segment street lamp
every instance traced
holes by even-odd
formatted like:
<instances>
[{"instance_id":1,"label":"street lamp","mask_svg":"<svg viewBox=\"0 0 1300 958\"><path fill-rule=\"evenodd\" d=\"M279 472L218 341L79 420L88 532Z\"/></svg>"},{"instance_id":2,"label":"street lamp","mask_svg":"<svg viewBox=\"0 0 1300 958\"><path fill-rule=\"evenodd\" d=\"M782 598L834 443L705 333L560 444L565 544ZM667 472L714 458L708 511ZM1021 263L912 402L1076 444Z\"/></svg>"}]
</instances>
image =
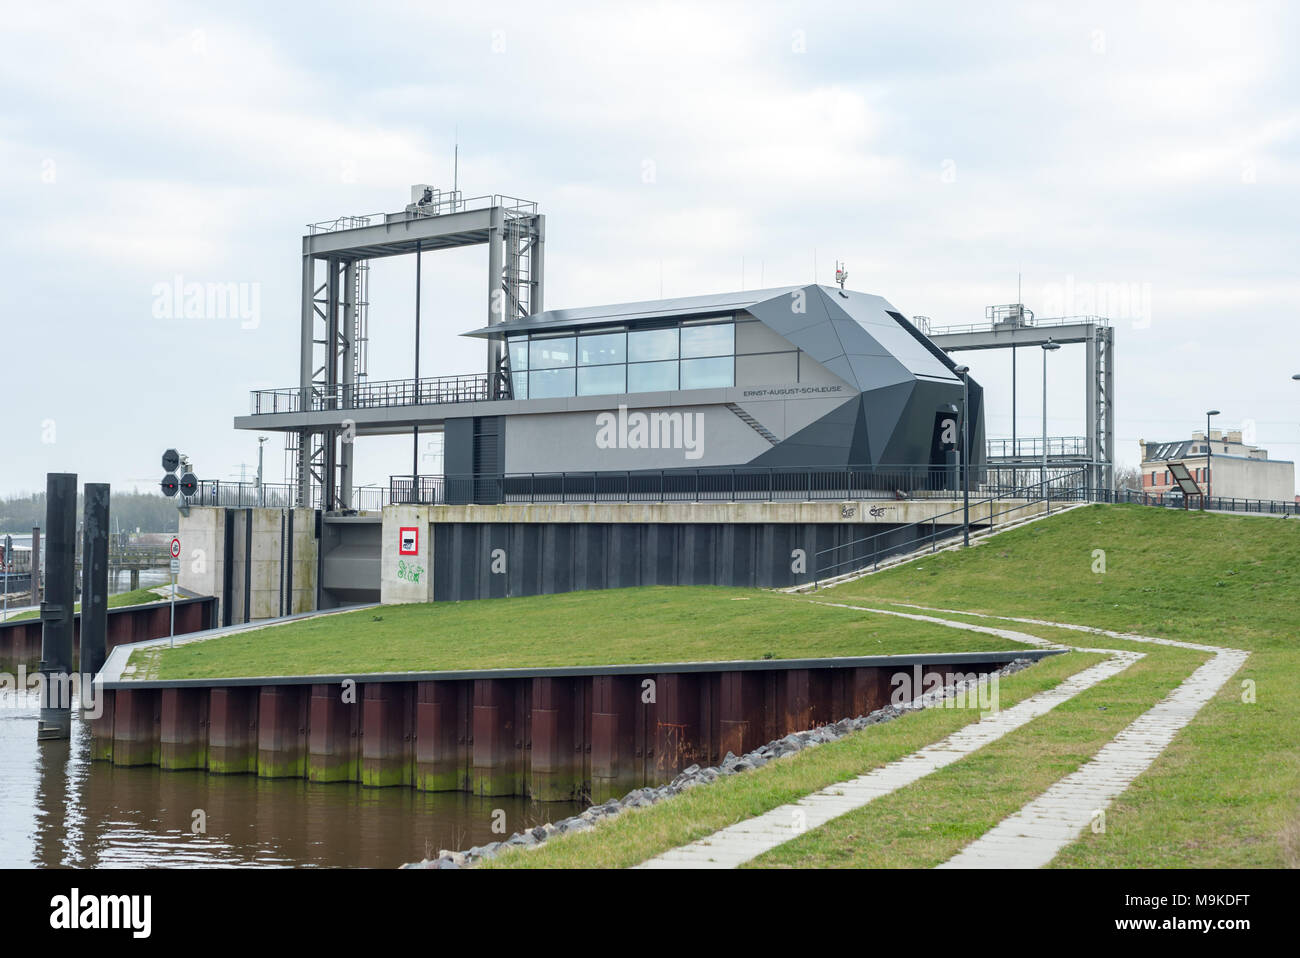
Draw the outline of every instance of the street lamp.
<instances>
[{"instance_id":1,"label":"street lamp","mask_svg":"<svg viewBox=\"0 0 1300 958\"><path fill-rule=\"evenodd\" d=\"M1216 409L1207 411L1206 415L1207 421L1207 427L1205 432L1207 461L1206 472L1206 493L1202 497L1202 511L1205 507L1205 498L1210 495L1212 487L1211 459L1212 453L1212 446L1210 440L1210 423L1211 417L1219 415L1220 411Z\"/></svg>"},{"instance_id":2,"label":"street lamp","mask_svg":"<svg viewBox=\"0 0 1300 958\"><path fill-rule=\"evenodd\" d=\"M968 405L968 380L969 366L961 365L954 368L954 372L961 377L963 385L963 398L961 415L963 432L961 450L963 481L963 541L964 547L969 547L969 531L970 527L969 504L969 428Z\"/></svg>"},{"instance_id":3,"label":"street lamp","mask_svg":"<svg viewBox=\"0 0 1300 958\"><path fill-rule=\"evenodd\" d=\"M1061 345L1055 343L1049 338L1047 343L1042 344L1043 354L1043 396L1042 437L1043 446L1042 455L1042 465L1040 477L1040 495L1046 492L1047 449L1048 445L1047 434L1047 357L1049 353L1059 349Z\"/></svg>"}]
</instances>

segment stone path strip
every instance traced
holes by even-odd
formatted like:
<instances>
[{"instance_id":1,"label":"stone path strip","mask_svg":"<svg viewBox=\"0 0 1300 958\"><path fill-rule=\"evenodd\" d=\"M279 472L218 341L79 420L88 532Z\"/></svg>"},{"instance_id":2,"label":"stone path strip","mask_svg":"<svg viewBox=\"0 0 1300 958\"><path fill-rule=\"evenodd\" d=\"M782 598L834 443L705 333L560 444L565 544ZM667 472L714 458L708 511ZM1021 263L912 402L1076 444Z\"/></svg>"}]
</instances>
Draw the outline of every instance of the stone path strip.
<instances>
[{"instance_id":1,"label":"stone path strip","mask_svg":"<svg viewBox=\"0 0 1300 958\"><path fill-rule=\"evenodd\" d=\"M1162 701L1142 715L1098 751L1094 758L1003 821L939 867L1042 867L1073 841L1163 752L1175 736L1247 661L1247 651L1023 617L1005 617L911 605L916 614L837 603L817 603L925 621L987 633L1031 645L1062 648L1062 644L1013 631L920 614L934 612L1039 625L1106 636L1127 641L1165 645L1212 653L1214 657L1199 667ZM656 868L733 868L835 818L905 786L1005 735L1079 692L1119 672L1142 657L1142 653L1064 646L1113 656L1107 661L1077 674L1054 688L962 729L942 741L856 779L840 783L651 859L638 867Z\"/></svg>"},{"instance_id":2,"label":"stone path strip","mask_svg":"<svg viewBox=\"0 0 1300 958\"><path fill-rule=\"evenodd\" d=\"M989 713L944 739L896 761L851 780L829 786L802 799L725 828L702 839L664 853L637 866L641 868L733 868L839 816L866 805L874 799L901 789L1019 728L1090 687L1112 677L1145 656L1141 653L1098 649L1111 657L1070 677L1052 689L1034 695L1005 710ZM1019 633L973 626L976 631L998 631L1028 644L1053 644Z\"/></svg>"},{"instance_id":3,"label":"stone path strip","mask_svg":"<svg viewBox=\"0 0 1300 958\"><path fill-rule=\"evenodd\" d=\"M1214 657L1198 668L1163 700L1138 718L1099 751L1093 759L1049 788L1044 794L1021 808L939 867L948 868L1044 867L1086 828L1151 765L1177 734L1244 664L1248 657L1247 651L1023 617L1001 617L916 606L912 608L1039 625L1106 636L1127 641L1165 645L1213 653Z\"/></svg>"},{"instance_id":4,"label":"stone path strip","mask_svg":"<svg viewBox=\"0 0 1300 958\"><path fill-rule=\"evenodd\" d=\"M1236 649L1222 652L1198 668L1165 699L1137 719L1102 748L1094 758L1003 821L939 867L944 868L1029 868L1045 866L1070 843L1159 756L1177 734L1245 662L1247 654Z\"/></svg>"}]
</instances>

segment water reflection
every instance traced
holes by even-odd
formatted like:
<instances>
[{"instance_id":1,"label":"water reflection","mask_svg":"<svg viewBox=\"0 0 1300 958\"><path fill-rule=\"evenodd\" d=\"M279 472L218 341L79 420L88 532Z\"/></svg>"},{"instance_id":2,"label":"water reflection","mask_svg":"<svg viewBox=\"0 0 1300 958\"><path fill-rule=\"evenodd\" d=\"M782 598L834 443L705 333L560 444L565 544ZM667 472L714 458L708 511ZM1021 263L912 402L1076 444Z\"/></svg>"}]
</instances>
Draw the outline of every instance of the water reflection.
<instances>
[{"instance_id":1,"label":"water reflection","mask_svg":"<svg viewBox=\"0 0 1300 958\"><path fill-rule=\"evenodd\" d=\"M197 771L169 772L152 767L122 768L89 761L89 736L83 723L74 720L71 742L35 742L37 709L8 692L0 693L0 867L104 866L123 867L347 866L394 867L446 847L463 848L503 838L491 831L493 810L505 810L507 833L573 814L581 807L564 803L535 804L520 798L478 798L462 793L422 793L406 788L369 789L356 784L316 784L297 779L269 780L246 775L216 776ZM206 816L206 834L192 833L196 809Z\"/></svg>"}]
</instances>

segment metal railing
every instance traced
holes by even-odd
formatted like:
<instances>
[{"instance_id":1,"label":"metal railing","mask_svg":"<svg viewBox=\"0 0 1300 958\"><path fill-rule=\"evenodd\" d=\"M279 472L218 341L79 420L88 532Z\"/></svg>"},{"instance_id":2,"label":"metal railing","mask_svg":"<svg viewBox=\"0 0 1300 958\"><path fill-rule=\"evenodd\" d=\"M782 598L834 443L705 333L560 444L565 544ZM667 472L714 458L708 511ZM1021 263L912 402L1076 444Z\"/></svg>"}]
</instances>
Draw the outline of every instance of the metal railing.
<instances>
[{"instance_id":1,"label":"metal railing","mask_svg":"<svg viewBox=\"0 0 1300 958\"><path fill-rule=\"evenodd\" d=\"M1125 489L1120 492L1120 501L1135 503L1157 507L1200 510L1203 501L1205 509L1212 510L1284 515L1300 515L1300 504L1294 501L1253 499L1211 496L1194 496L1186 497L1179 493L1149 493L1141 490Z\"/></svg>"},{"instance_id":2,"label":"metal railing","mask_svg":"<svg viewBox=\"0 0 1300 958\"><path fill-rule=\"evenodd\" d=\"M993 319L982 322L944 326L932 326L930 336L993 331L1006 328L1046 328L1086 324L1110 326L1110 318L1092 315L1065 316L1037 319L1032 317L1027 309L1026 318L1019 326Z\"/></svg>"},{"instance_id":3,"label":"metal railing","mask_svg":"<svg viewBox=\"0 0 1300 958\"><path fill-rule=\"evenodd\" d=\"M294 485L286 483L264 483L214 480L201 480L194 496L183 497L188 504L194 506L214 506L234 508L262 507L267 508L287 508L293 505L295 492Z\"/></svg>"},{"instance_id":4,"label":"metal railing","mask_svg":"<svg viewBox=\"0 0 1300 958\"><path fill-rule=\"evenodd\" d=\"M1039 437L1018 437L1014 441L1008 438L986 440L987 456L992 459L1001 459L1043 457L1043 439ZM1055 437L1048 436L1047 441L1047 456L1068 456L1078 458L1088 458L1088 438L1075 436Z\"/></svg>"},{"instance_id":5,"label":"metal railing","mask_svg":"<svg viewBox=\"0 0 1300 958\"><path fill-rule=\"evenodd\" d=\"M294 502L296 490L292 483L263 483L213 480L201 480L194 496L184 497L187 504L193 506L217 506L233 508L289 508ZM380 511L390 502L390 488L372 485L355 487L352 491L352 503L350 508L356 511ZM313 487L311 508L321 507L321 491ZM334 502L337 510L340 495L336 491Z\"/></svg>"},{"instance_id":6,"label":"metal railing","mask_svg":"<svg viewBox=\"0 0 1300 958\"><path fill-rule=\"evenodd\" d=\"M501 207L509 214L522 215L535 215L538 207L536 202L501 194L493 194L464 198L460 191L435 191L431 202L418 207L414 212L402 211L339 217L306 225L309 235L366 227L372 222L387 223L413 218Z\"/></svg>"},{"instance_id":7,"label":"metal railing","mask_svg":"<svg viewBox=\"0 0 1300 958\"><path fill-rule=\"evenodd\" d=\"M338 384L332 387L318 386L255 390L251 394L251 411L252 415L329 410L378 408L410 405L479 402L491 400L490 379L485 373L465 375ZM310 398L305 409L302 400L304 393Z\"/></svg>"},{"instance_id":8,"label":"metal railing","mask_svg":"<svg viewBox=\"0 0 1300 958\"><path fill-rule=\"evenodd\" d=\"M817 552L814 556L814 589L823 580L879 566L880 561L896 555L915 551L929 542L932 552L937 551L938 541L961 535L966 528L964 517L969 512L972 525L988 525L991 531L997 518L1044 504L1050 516L1052 503L1108 501L1109 493L1098 494L1086 485L1086 470L1077 470L1063 476L1054 477L1036 485L972 499L968 507L964 505L929 518L852 540ZM992 503L1013 499L1018 500L1007 508L995 511ZM823 561L825 557L838 557L845 550L850 550L849 557L832 562ZM921 532L928 525L930 532ZM941 526L940 520L950 520Z\"/></svg>"},{"instance_id":9,"label":"metal railing","mask_svg":"<svg viewBox=\"0 0 1300 958\"><path fill-rule=\"evenodd\" d=\"M868 467L815 467L800 469L748 466L658 470L488 474L437 476L390 476L390 503L476 504L604 502L807 501L870 499L948 498L961 493L960 467L923 464ZM972 467L972 490L992 494L1019 495L1043 483L1076 482L1077 469L1048 468L1045 479L1039 465Z\"/></svg>"}]
</instances>

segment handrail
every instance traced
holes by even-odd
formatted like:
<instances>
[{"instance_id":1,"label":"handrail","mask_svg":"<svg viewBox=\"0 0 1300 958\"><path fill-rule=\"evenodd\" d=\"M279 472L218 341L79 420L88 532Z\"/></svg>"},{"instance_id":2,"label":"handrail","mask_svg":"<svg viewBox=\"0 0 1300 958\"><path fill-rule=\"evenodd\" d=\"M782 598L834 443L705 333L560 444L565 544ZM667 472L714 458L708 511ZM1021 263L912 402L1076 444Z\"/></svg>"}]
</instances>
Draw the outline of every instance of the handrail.
<instances>
[{"instance_id":1,"label":"handrail","mask_svg":"<svg viewBox=\"0 0 1300 958\"><path fill-rule=\"evenodd\" d=\"M976 509L980 506L1011 497L1023 498L1029 490L1044 486L1044 495L998 513L989 512L990 526L995 516L1022 509L1041 502L1046 502L1049 515L1052 496L1052 483L1059 483L1063 477L1058 476L1030 486L985 498L931 517L824 549L814 553L814 588L818 587L820 580L826 577L818 560L824 555L874 540L886 535L894 536L905 530L928 524L933 528L930 535L907 541L907 546L934 539L939 519ZM828 572L858 561L851 558L827 567ZM870 564L877 567L881 549L873 549ZM1073 502L1076 493L1076 489L1062 489L1070 495L1057 496L1062 500L1069 498ZM965 525L947 529L945 534L957 534ZM1075 474L1086 481L1086 470L1080 470ZM1086 483L1081 483L1079 488L1086 496L1087 490ZM868 564L863 556L862 569Z\"/></svg>"},{"instance_id":2,"label":"handrail","mask_svg":"<svg viewBox=\"0 0 1300 958\"><path fill-rule=\"evenodd\" d=\"M510 214L535 215L538 207L537 202L502 194L488 194L463 199L459 191L441 191L437 202L411 213L404 210L340 217L307 224L309 235L366 227L373 220L383 223L388 222L390 217L400 217L404 215L416 218L444 215L451 213L500 207ZM444 211L441 207L451 207Z\"/></svg>"}]
</instances>

